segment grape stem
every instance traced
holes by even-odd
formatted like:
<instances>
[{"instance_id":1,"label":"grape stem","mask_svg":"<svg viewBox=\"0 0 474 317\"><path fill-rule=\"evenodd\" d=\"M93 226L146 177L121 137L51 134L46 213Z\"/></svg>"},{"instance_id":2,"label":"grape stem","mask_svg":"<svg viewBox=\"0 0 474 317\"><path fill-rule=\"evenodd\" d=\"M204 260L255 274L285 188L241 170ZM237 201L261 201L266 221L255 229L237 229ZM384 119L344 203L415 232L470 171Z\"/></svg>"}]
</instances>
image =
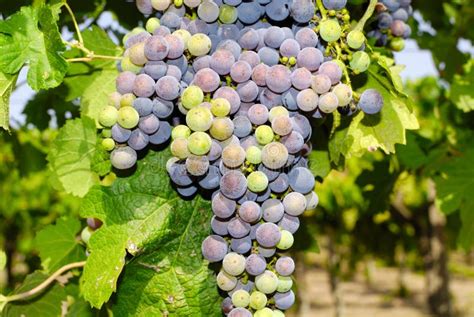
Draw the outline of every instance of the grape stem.
<instances>
[{"instance_id":1,"label":"grape stem","mask_svg":"<svg viewBox=\"0 0 474 317\"><path fill-rule=\"evenodd\" d=\"M375 10L375 8L378 2L378 0L370 0L369 6L368 6L366 11L361 19L360 19L355 28L356 29L354 30L363 31L364 27L366 23L370 18L373 14Z\"/></svg>"},{"instance_id":2,"label":"grape stem","mask_svg":"<svg viewBox=\"0 0 474 317\"><path fill-rule=\"evenodd\" d=\"M71 8L67 2L64 5L66 9L70 15L77 34L79 43L83 44L84 43L81 31L77 22L77 20Z\"/></svg>"},{"instance_id":3,"label":"grape stem","mask_svg":"<svg viewBox=\"0 0 474 317\"><path fill-rule=\"evenodd\" d=\"M87 261L82 261L80 262L76 262L68 264L60 268L44 281L31 290L18 294L13 295L5 297L2 301L5 303L24 300L42 291L46 288L60 276L67 271L76 268L84 267Z\"/></svg>"},{"instance_id":4,"label":"grape stem","mask_svg":"<svg viewBox=\"0 0 474 317\"><path fill-rule=\"evenodd\" d=\"M86 54L87 55L86 57L74 58L66 59L67 62L89 62L95 59L117 60L121 60L123 58L116 56L112 56L96 54L92 51L86 48L83 43L73 40L75 41L67 42L69 41L64 41L64 43L72 48L76 48L80 50Z\"/></svg>"},{"instance_id":5,"label":"grape stem","mask_svg":"<svg viewBox=\"0 0 474 317\"><path fill-rule=\"evenodd\" d=\"M327 11L324 7L323 2L322 4L322 0L316 0L317 6L320 12L321 12L322 18L323 19L325 19L327 16Z\"/></svg>"}]
</instances>

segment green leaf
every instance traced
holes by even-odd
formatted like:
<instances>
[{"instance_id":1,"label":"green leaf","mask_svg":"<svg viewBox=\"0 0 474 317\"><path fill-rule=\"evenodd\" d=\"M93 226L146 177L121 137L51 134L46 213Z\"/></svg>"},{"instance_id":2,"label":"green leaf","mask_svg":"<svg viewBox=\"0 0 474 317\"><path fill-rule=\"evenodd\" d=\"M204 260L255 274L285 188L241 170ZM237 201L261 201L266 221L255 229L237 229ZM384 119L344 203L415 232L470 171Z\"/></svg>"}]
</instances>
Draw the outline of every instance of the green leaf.
<instances>
[{"instance_id":1,"label":"green leaf","mask_svg":"<svg viewBox=\"0 0 474 317\"><path fill-rule=\"evenodd\" d=\"M61 219L58 219L55 225L49 225L37 233L34 241L36 248L39 252L43 268L48 272L53 272L65 265L69 263L83 261L85 258L85 248L78 242L77 235L81 228L81 224L79 220L72 218L65 218Z\"/></svg>"},{"instance_id":2,"label":"green leaf","mask_svg":"<svg viewBox=\"0 0 474 317\"><path fill-rule=\"evenodd\" d=\"M366 89L373 88L378 90L382 95L384 99L384 105L381 112L375 115L367 115L360 111L354 117L341 117L339 113L334 112L334 130L329 142L329 146L331 161L336 162L340 160L341 155L349 158L353 156L360 157L368 150L373 151L379 148L386 153L395 153L395 144L406 144L406 131L419 128L417 119L407 106L408 101L405 97L396 93L392 84L386 77L386 72L382 69L376 66L372 66L369 70L367 81L364 86L358 90L361 92Z\"/></svg>"},{"instance_id":3,"label":"green leaf","mask_svg":"<svg viewBox=\"0 0 474 317\"><path fill-rule=\"evenodd\" d=\"M201 309L211 311L210 305L216 301L217 293L210 281L214 281L207 271L199 251L200 243L209 231L210 207L209 203L200 198L189 201L181 199L172 187L165 169L165 165L170 153L148 153L145 159L138 162L137 170L129 177L117 179L111 187L94 187L83 200L81 216L99 218L104 224L91 238L89 244L90 255L84 270L81 286L82 294L95 308L105 304L116 289L119 276L124 266L127 253L137 257L132 261L122 283L136 284L135 280L142 280L139 293L136 288L121 287L118 295L120 299L119 307L123 308L122 315L133 312L138 308L142 311L154 312L167 310L176 311L176 316L202 316ZM126 296L122 297L120 292L133 293L134 299L128 301ZM166 290L153 283L144 284L150 279L164 285ZM168 291L177 296L172 299L163 295ZM207 299L197 305L200 298ZM131 302L140 306L134 308ZM154 301L146 301L153 296Z\"/></svg>"},{"instance_id":4,"label":"green leaf","mask_svg":"<svg viewBox=\"0 0 474 317\"><path fill-rule=\"evenodd\" d=\"M462 225L461 231L459 237L460 244L467 250L474 245L474 213L474 206L471 195L474 184L474 167L472 163L474 159L474 151L473 144L466 146L467 150L451 160L443 164L440 168L441 176L435 178L437 193L437 198L436 202L442 211L448 214L460 210Z\"/></svg>"},{"instance_id":5,"label":"green leaf","mask_svg":"<svg viewBox=\"0 0 474 317\"><path fill-rule=\"evenodd\" d=\"M11 94L15 86L18 76L17 74L12 75L0 72L0 127L6 130L9 130L9 102Z\"/></svg>"},{"instance_id":6,"label":"green leaf","mask_svg":"<svg viewBox=\"0 0 474 317\"><path fill-rule=\"evenodd\" d=\"M61 316L61 310L62 302L66 300L66 294L63 287L54 282L42 292L26 300L10 302L5 306L2 317L14 317L23 316L28 317L32 316L51 317ZM37 271L29 275L28 275L22 285L15 290L12 294L19 294L31 290L45 280L48 276L41 272Z\"/></svg>"},{"instance_id":7,"label":"green leaf","mask_svg":"<svg viewBox=\"0 0 474 317\"><path fill-rule=\"evenodd\" d=\"M17 74L23 66L28 63L29 69L27 79L30 86L35 90L54 88L62 82L63 78L67 71L68 64L62 55L65 49L63 42L56 23L58 18L46 4L34 7L22 7L21 10L0 23L0 51L3 52L0 56L0 71L11 74Z\"/></svg>"},{"instance_id":8,"label":"green leaf","mask_svg":"<svg viewBox=\"0 0 474 317\"><path fill-rule=\"evenodd\" d=\"M0 271L5 269L7 262L7 258L6 253L2 250L0 250Z\"/></svg>"},{"instance_id":9,"label":"green leaf","mask_svg":"<svg viewBox=\"0 0 474 317\"><path fill-rule=\"evenodd\" d=\"M464 74L462 75L457 74L454 77L453 83L451 87L450 96L452 100L456 105L460 109L465 112L469 112L474 110L474 89L473 91L474 83L474 59L471 59L464 67Z\"/></svg>"},{"instance_id":10,"label":"green leaf","mask_svg":"<svg viewBox=\"0 0 474 317\"><path fill-rule=\"evenodd\" d=\"M99 182L97 174L92 171L92 160L97 149L97 139L95 123L90 119L85 117L81 119L70 120L59 130L58 137L54 140L47 158L49 164L48 166L51 172L55 184L60 184L65 191L79 197L83 197L93 185Z\"/></svg>"}]
</instances>

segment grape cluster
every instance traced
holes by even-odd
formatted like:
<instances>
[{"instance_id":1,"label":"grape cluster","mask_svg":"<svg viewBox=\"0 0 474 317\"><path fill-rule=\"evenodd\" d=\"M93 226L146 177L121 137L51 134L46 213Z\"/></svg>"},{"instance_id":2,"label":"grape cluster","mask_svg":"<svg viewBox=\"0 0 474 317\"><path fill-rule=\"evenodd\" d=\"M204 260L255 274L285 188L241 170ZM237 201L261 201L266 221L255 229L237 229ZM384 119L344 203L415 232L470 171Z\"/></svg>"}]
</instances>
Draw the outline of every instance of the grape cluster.
<instances>
[{"instance_id":1,"label":"grape cluster","mask_svg":"<svg viewBox=\"0 0 474 317\"><path fill-rule=\"evenodd\" d=\"M413 10L411 6L411 0L380 0L376 8L377 13L375 17L375 20L372 25L373 29L368 34L368 36L374 39L377 46L385 46L389 45L390 48L396 51L401 51L405 45L404 40L410 37L412 32L411 28L407 23L409 19L413 14Z\"/></svg>"}]
</instances>

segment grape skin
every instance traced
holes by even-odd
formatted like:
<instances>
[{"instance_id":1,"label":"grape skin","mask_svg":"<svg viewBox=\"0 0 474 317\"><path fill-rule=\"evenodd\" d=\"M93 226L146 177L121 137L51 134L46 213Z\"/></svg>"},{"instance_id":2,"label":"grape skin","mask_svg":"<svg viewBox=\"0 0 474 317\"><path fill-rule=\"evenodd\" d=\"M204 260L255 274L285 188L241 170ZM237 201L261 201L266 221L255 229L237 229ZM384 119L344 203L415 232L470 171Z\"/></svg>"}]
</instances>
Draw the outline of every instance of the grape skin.
<instances>
[{"instance_id":1,"label":"grape skin","mask_svg":"<svg viewBox=\"0 0 474 317\"><path fill-rule=\"evenodd\" d=\"M211 235L206 238L202 243L202 253L204 257L210 262L217 262L223 260L227 253L228 247L227 243L222 237L215 235Z\"/></svg>"},{"instance_id":2,"label":"grape skin","mask_svg":"<svg viewBox=\"0 0 474 317\"><path fill-rule=\"evenodd\" d=\"M278 243L281 237L281 234L279 229L275 224L271 223L264 223L257 229L256 234L256 239L259 244L263 247L267 248L271 248L275 247Z\"/></svg>"}]
</instances>

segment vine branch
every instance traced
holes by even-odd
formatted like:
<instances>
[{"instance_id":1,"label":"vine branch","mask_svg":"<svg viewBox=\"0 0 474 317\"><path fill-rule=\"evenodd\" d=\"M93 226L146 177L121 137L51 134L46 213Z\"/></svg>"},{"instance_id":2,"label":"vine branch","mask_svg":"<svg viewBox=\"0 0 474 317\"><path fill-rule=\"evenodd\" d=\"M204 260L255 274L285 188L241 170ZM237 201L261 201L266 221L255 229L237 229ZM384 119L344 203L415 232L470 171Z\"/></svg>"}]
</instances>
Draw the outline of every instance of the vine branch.
<instances>
[{"instance_id":1,"label":"vine branch","mask_svg":"<svg viewBox=\"0 0 474 317\"><path fill-rule=\"evenodd\" d=\"M366 23L370 18L373 14L375 10L375 8L378 2L378 0L370 0L369 6L368 6L366 11L362 17L357 24L354 30L363 31L364 27Z\"/></svg>"},{"instance_id":2,"label":"vine branch","mask_svg":"<svg viewBox=\"0 0 474 317\"><path fill-rule=\"evenodd\" d=\"M52 274L51 276L31 290L18 294L8 296L4 298L3 302L8 302L24 300L42 291L58 278L61 275L65 272L72 269L77 268L84 267L87 261L82 261L80 262L76 262L68 264L62 267Z\"/></svg>"},{"instance_id":3,"label":"vine branch","mask_svg":"<svg viewBox=\"0 0 474 317\"><path fill-rule=\"evenodd\" d=\"M324 6L322 2L322 0L316 0L316 3L318 8L321 13L322 17L322 19L325 19L327 16L327 11Z\"/></svg>"}]
</instances>

